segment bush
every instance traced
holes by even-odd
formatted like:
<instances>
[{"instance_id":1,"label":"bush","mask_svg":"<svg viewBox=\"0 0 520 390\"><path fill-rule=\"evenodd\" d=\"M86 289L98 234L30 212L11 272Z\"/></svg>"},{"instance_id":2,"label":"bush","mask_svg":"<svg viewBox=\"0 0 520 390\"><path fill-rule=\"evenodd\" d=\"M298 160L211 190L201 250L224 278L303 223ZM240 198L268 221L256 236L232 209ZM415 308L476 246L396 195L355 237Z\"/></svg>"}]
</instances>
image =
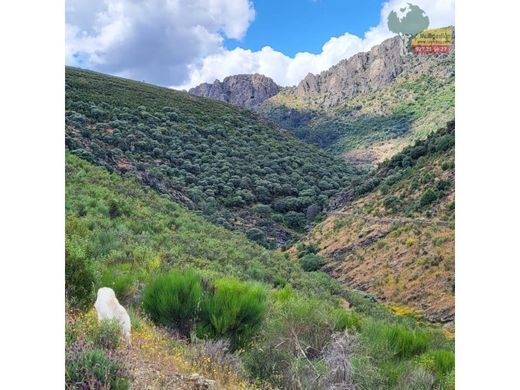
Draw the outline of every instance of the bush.
<instances>
[{"instance_id":1,"label":"bush","mask_svg":"<svg viewBox=\"0 0 520 390\"><path fill-rule=\"evenodd\" d=\"M455 356L453 351L447 350L434 350L426 353L422 355L417 359L419 364L425 368L430 370L436 373L439 378L455 369Z\"/></svg>"},{"instance_id":2,"label":"bush","mask_svg":"<svg viewBox=\"0 0 520 390\"><path fill-rule=\"evenodd\" d=\"M301 266L304 271L309 272L318 271L322 264L321 258L317 255L313 254L308 254L304 256L299 260Z\"/></svg>"},{"instance_id":3,"label":"bush","mask_svg":"<svg viewBox=\"0 0 520 390\"><path fill-rule=\"evenodd\" d=\"M129 389L129 373L121 360L114 355L108 355L103 349L88 349L82 343L77 342L67 347L66 352L66 363L65 370L66 388L75 389L79 388L92 389L99 389L104 388L118 390Z\"/></svg>"},{"instance_id":4,"label":"bush","mask_svg":"<svg viewBox=\"0 0 520 390\"><path fill-rule=\"evenodd\" d=\"M81 309L85 309L93 304L95 296L94 286L96 283L96 273L93 262L88 259L85 248L78 242L72 243L68 239L66 243L65 286L67 299L69 299L74 306Z\"/></svg>"},{"instance_id":5,"label":"bush","mask_svg":"<svg viewBox=\"0 0 520 390\"><path fill-rule=\"evenodd\" d=\"M119 346L121 337L121 327L120 323L116 320L102 320L95 328L93 332L94 346L108 350L115 350Z\"/></svg>"},{"instance_id":6,"label":"bush","mask_svg":"<svg viewBox=\"0 0 520 390\"><path fill-rule=\"evenodd\" d=\"M126 272L120 272L112 268L105 271L101 279L101 285L112 288L114 290L115 294L118 299L122 304L129 303L132 298L137 290L137 279L136 275L128 271Z\"/></svg>"},{"instance_id":7,"label":"bush","mask_svg":"<svg viewBox=\"0 0 520 390\"><path fill-rule=\"evenodd\" d=\"M419 201L420 207L424 207L434 202L438 197L438 192L430 188L424 192Z\"/></svg>"},{"instance_id":8,"label":"bush","mask_svg":"<svg viewBox=\"0 0 520 390\"><path fill-rule=\"evenodd\" d=\"M203 307L203 323L201 329L202 333L217 337L230 338L233 349L245 345L263 320L266 308L266 294L264 288L260 285L256 283L252 283L240 282L239 280L227 278L216 281L213 293L208 298Z\"/></svg>"},{"instance_id":9,"label":"bush","mask_svg":"<svg viewBox=\"0 0 520 390\"><path fill-rule=\"evenodd\" d=\"M322 300L301 297L288 286L273 293L273 306L268 319L263 327L254 348L246 352L244 356L245 364L252 376L267 381L275 387L291 389L296 388L313 388L312 384L326 372L326 367L320 360L323 352L330 342L334 327L334 320L330 306Z\"/></svg>"},{"instance_id":10,"label":"bush","mask_svg":"<svg viewBox=\"0 0 520 390\"><path fill-rule=\"evenodd\" d=\"M380 358L384 359L385 357L390 358L406 359L424 353L430 346L432 342L432 335L426 331L409 329L403 325L393 325L381 322L373 321L363 327L362 333L364 334L365 339Z\"/></svg>"},{"instance_id":11,"label":"bush","mask_svg":"<svg viewBox=\"0 0 520 390\"><path fill-rule=\"evenodd\" d=\"M353 331L359 331L361 328L361 323L362 319L360 315L359 315L353 311L349 311L342 309L335 309L334 314L334 329L337 331L342 331L346 329Z\"/></svg>"},{"instance_id":12,"label":"bush","mask_svg":"<svg viewBox=\"0 0 520 390\"><path fill-rule=\"evenodd\" d=\"M166 274L159 276L146 287L143 293L143 308L153 321L159 324L176 328L184 335L188 336L193 328L196 319L200 310L203 297L203 290L201 286L201 277L193 270L182 271L173 270Z\"/></svg>"}]
</instances>

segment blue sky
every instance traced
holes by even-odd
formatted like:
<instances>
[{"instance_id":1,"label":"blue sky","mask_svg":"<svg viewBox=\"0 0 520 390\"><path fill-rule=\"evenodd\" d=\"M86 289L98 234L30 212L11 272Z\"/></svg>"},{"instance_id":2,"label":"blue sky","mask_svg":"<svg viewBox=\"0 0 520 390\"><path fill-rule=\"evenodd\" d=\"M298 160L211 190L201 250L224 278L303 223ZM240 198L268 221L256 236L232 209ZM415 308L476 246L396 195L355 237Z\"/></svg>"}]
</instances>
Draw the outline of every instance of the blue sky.
<instances>
[{"instance_id":1,"label":"blue sky","mask_svg":"<svg viewBox=\"0 0 520 390\"><path fill-rule=\"evenodd\" d=\"M454 0L177 0L66 0L66 64L174 88L188 89L201 83L222 79L230 75L245 73L258 73L266 75L282 86L296 85L309 73L319 73L359 52L366 51L394 35L388 30L387 17L390 12L405 7L408 1L421 7L430 18L430 27L442 27L454 24Z\"/></svg>"},{"instance_id":2,"label":"blue sky","mask_svg":"<svg viewBox=\"0 0 520 390\"><path fill-rule=\"evenodd\" d=\"M265 46L269 46L289 56L294 56L297 52L307 51L314 53L319 53L324 43L334 36L339 36L347 32L361 36L372 26L376 26L379 21L381 8L383 1L375 0L285 0L278 1L257 0L254 2L255 12L255 19L242 40L234 40L226 39L225 47L229 49L240 47L246 48L256 51Z\"/></svg>"}]
</instances>

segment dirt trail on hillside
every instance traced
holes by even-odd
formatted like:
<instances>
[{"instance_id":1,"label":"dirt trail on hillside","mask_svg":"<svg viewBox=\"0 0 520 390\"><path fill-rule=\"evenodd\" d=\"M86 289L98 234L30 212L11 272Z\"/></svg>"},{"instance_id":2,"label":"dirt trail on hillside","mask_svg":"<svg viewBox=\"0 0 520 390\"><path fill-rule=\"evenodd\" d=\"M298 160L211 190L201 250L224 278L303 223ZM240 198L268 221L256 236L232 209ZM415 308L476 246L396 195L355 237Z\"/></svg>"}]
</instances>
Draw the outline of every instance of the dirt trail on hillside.
<instances>
[{"instance_id":1,"label":"dirt trail on hillside","mask_svg":"<svg viewBox=\"0 0 520 390\"><path fill-rule=\"evenodd\" d=\"M328 215L335 215L361 218L367 222L376 223L408 223L417 225L428 226L449 226L451 222L444 220L438 220L414 218L408 218L400 217L402 218L379 217L375 217L363 215L352 211L344 211L340 212L332 212Z\"/></svg>"}]
</instances>

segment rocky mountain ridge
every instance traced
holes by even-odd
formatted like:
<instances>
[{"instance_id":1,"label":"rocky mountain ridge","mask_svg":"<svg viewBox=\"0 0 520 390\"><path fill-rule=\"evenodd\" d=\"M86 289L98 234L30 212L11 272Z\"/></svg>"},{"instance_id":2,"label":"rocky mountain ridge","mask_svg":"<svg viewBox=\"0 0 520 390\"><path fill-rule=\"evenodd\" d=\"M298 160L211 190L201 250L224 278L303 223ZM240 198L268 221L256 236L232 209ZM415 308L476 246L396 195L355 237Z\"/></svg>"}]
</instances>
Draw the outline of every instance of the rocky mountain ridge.
<instances>
[{"instance_id":1,"label":"rocky mountain ridge","mask_svg":"<svg viewBox=\"0 0 520 390\"><path fill-rule=\"evenodd\" d=\"M223 81L215 80L212 84L204 83L189 90L191 94L225 102L233 104L241 107L250 108L257 106L269 98L277 94L281 88L270 78L260 74L240 74L226 77Z\"/></svg>"}]
</instances>

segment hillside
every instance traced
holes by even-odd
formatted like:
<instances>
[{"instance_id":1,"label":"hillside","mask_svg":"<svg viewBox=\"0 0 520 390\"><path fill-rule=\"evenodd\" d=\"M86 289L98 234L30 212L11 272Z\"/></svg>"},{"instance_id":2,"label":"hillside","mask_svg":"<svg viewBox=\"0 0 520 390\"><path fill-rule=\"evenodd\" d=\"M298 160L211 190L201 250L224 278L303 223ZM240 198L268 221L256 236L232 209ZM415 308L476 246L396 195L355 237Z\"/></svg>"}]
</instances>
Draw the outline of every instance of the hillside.
<instances>
[{"instance_id":1,"label":"hillside","mask_svg":"<svg viewBox=\"0 0 520 390\"><path fill-rule=\"evenodd\" d=\"M107 381L112 388L171 388L307 388L320 389L360 387L396 389L432 386L454 389L454 365L453 342L445 337L441 330L404 313L396 315L367 296L342 288L321 272L305 272L285 254L267 250L240 235L210 223L144 185L134 177L121 177L67 152L66 157L66 287L67 313L66 380L70 389L95 383L100 386ZM249 289L265 292L256 299L265 300L266 310L255 322L251 339L237 353L225 342L236 337L248 323L248 316L242 317L242 324L225 333L210 333L200 317L190 336L182 333L177 320L164 325L146 314L147 289L172 270L180 270L179 283L189 266L201 275L200 283L206 294L213 294L231 285L231 294L224 302L239 302L236 298ZM98 325L92 307L96 288L109 285L129 311L132 323L132 347L121 345L108 324ZM216 312L217 324L241 320L221 316L234 312L226 306L226 310ZM188 301L180 301L185 312L190 306ZM108 378L99 374L106 366ZM91 376L85 377L84 368Z\"/></svg>"},{"instance_id":2,"label":"hillside","mask_svg":"<svg viewBox=\"0 0 520 390\"><path fill-rule=\"evenodd\" d=\"M417 55L408 53L400 36L387 40L365 53L360 53L341 62L319 75L310 74L296 87L285 89L259 106L257 110L283 128L287 129L302 139L341 156L350 163L362 167L373 167L395 154L418 139L422 139L448 121L454 120L454 46L449 55Z\"/></svg>"},{"instance_id":3,"label":"hillside","mask_svg":"<svg viewBox=\"0 0 520 390\"><path fill-rule=\"evenodd\" d=\"M127 176L135 177L143 183L178 202L205 215L208 220L232 229L247 233L249 237L267 247L282 246L296 236L314 219L327 204L329 197L350 183L355 171L338 159L260 120L256 114L227 104L193 96L186 93L73 68L66 68L66 146L73 153L85 159Z\"/></svg>"},{"instance_id":4,"label":"hillside","mask_svg":"<svg viewBox=\"0 0 520 390\"><path fill-rule=\"evenodd\" d=\"M293 248L293 254L308 247L315 247L324 262L322 269L332 275L344 285L369 292L384 301L410 308L435 321L450 323L454 320L454 207L454 160L455 126L452 121L447 127L436 132L423 141L419 141L397 154L378 168L370 179L358 186L338 195L332 203L333 208L324 221L316 226L308 236L303 247Z\"/></svg>"},{"instance_id":5,"label":"hillside","mask_svg":"<svg viewBox=\"0 0 520 390\"><path fill-rule=\"evenodd\" d=\"M342 157L347 163L363 168L373 168L405 147L426 136L454 118L454 98L455 47L446 55L418 55L410 53L401 37L397 36L386 40L369 51L360 53L343 60L320 74L308 74L297 86L278 89L273 86L268 93L263 93L260 99L256 96L252 81L258 79L261 75L240 75L227 77L223 83L204 84L192 89L190 93L228 102L255 110L282 128L291 132L301 139Z\"/></svg>"}]
</instances>

